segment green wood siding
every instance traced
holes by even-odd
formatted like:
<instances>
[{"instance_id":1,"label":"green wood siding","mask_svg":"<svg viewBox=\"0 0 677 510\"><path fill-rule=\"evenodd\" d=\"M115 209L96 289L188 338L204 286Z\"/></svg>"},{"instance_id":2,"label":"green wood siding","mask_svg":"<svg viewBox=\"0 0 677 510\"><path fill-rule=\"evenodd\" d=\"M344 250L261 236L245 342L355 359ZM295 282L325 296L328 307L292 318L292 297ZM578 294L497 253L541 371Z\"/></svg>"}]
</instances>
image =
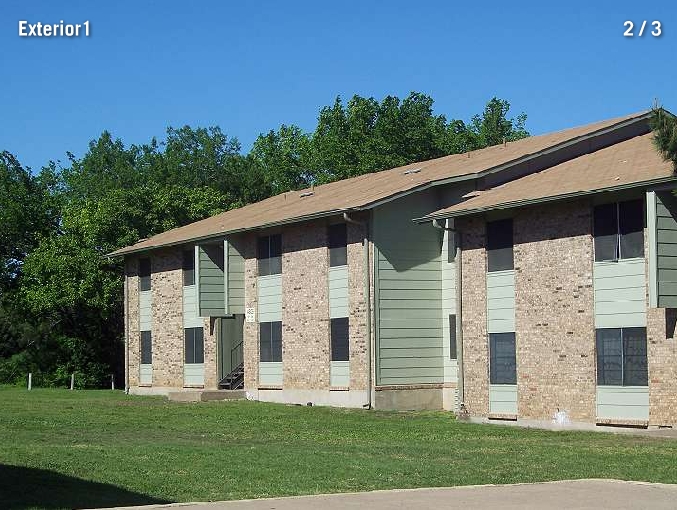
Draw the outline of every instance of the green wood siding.
<instances>
[{"instance_id":1,"label":"green wood siding","mask_svg":"<svg viewBox=\"0 0 677 510\"><path fill-rule=\"evenodd\" d=\"M152 385L152 364L140 364L139 382L143 385Z\"/></svg>"},{"instance_id":2,"label":"green wood siding","mask_svg":"<svg viewBox=\"0 0 677 510\"><path fill-rule=\"evenodd\" d=\"M350 382L350 361L330 361L330 386L335 388L348 387Z\"/></svg>"},{"instance_id":3,"label":"green wood siding","mask_svg":"<svg viewBox=\"0 0 677 510\"><path fill-rule=\"evenodd\" d=\"M203 327L204 323L203 319L199 316L197 294L197 285L183 286L183 327L188 328Z\"/></svg>"},{"instance_id":4,"label":"green wood siding","mask_svg":"<svg viewBox=\"0 0 677 510\"><path fill-rule=\"evenodd\" d=\"M226 242L227 252L227 261L228 277L227 284L228 314L245 314L245 286L244 282L245 268L244 257L237 248L237 244L232 242Z\"/></svg>"},{"instance_id":5,"label":"green wood siding","mask_svg":"<svg viewBox=\"0 0 677 510\"><path fill-rule=\"evenodd\" d=\"M149 290L147 291L139 291L139 331L151 331L152 325L152 301L151 292L153 292Z\"/></svg>"},{"instance_id":6,"label":"green wood siding","mask_svg":"<svg viewBox=\"0 0 677 510\"><path fill-rule=\"evenodd\" d=\"M199 315L203 317L217 317L226 315L225 302L224 250L222 244L207 244L198 247Z\"/></svg>"},{"instance_id":7,"label":"green wood siding","mask_svg":"<svg viewBox=\"0 0 677 510\"><path fill-rule=\"evenodd\" d=\"M646 326L646 289L645 258L623 259L616 262L595 262L593 272L594 276L595 328L638 327Z\"/></svg>"},{"instance_id":8,"label":"green wood siding","mask_svg":"<svg viewBox=\"0 0 677 510\"><path fill-rule=\"evenodd\" d=\"M487 317L488 333L515 332L515 281L514 270L487 272Z\"/></svg>"},{"instance_id":9,"label":"green wood siding","mask_svg":"<svg viewBox=\"0 0 677 510\"><path fill-rule=\"evenodd\" d=\"M373 214L373 240L375 247L374 263L375 267L376 335L376 381L379 385L402 384L439 383L444 382L445 368L443 341L442 290L442 268L440 257L442 246L442 231L430 225L415 225L410 218L423 216L438 207L437 198L434 192L422 192L376 207Z\"/></svg>"},{"instance_id":10,"label":"green wood siding","mask_svg":"<svg viewBox=\"0 0 677 510\"><path fill-rule=\"evenodd\" d=\"M282 362L259 362L259 384L265 386L282 386L283 382L283 366Z\"/></svg>"},{"instance_id":11,"label":"green wood siding","mask_svg":"<svg viewBox=\"0 0 677 510\"><path fill-rule=\"evenodd\" d=\"M258 322L274 322L282 320L282 274L264 276L258 278Z\"/></svg>"},{"instance_id":12,"label":"green wood siding","mask_svg":"<svg viewBox=\"0 0 677 510\"><path fill-rule=\"evenodd\" d=\"M597 418L604 419L643 420L649 420L649 387L597 386Z\"/></svg>"},{"instance_id":13,"label":"green wood siding","mask_svg":"<svg viewBox=\"0 0 677 510\"><path fill-rule=\"evenodd\" d=\"M339 318L348 317L348 266L337 266L335 267L330 267L328 272L329 300L330 318Z\"/></svg>"},{"instance_id":14,"label":"green wood siding","mask_svg":"<svg viewBox=\"0 0 677 510\"><path fill-rule=\"evenodd\" d=\"M656 195L655 213L656 217L655 230L656 248L656 266L657 270L656 281L658 297L657 301L658 307L671 308L677 307L677 200L671 191L658 191Z\"/></svg>"},{"instance_id":15,"label":"green wood siding","mask_svg":"<svg viewBox=\"0 0 677 510\"><path fill-rule=\"evenodd\" d=\"M489 412L493 414L517 414L517 385L490 385L489 390L489 399L490 407Z\"/></svg>"},{"instance_id":16,"label":"green wood siding","mask_svg":"<svg viewBox=\"0 0 677 510\"><path fill-rule=\"evenodd\" d=\"M204 363L196 363L194 364L184 364L184 386L200 386L204 385Z\"/></svg>"}]
</instances>

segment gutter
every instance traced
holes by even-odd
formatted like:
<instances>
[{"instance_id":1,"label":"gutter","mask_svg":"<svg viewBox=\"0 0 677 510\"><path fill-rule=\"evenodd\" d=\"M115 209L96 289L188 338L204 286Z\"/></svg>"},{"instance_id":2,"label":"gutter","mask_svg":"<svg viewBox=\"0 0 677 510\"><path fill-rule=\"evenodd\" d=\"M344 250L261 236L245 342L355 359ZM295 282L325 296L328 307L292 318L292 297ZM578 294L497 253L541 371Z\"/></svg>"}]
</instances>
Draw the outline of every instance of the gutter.
<instances>
[{"instance_id":1,"label":"gutter","mask_svg":"<svg viewBox=\"0 0 677 510\"><path fill-rule=\"evenodd\" d=\"M363 405L363 408L372 409L372 351L371 346L372 342L371 325L371 296L370 289L371 285L370 278L370 256L369 231L367 223L354 220L348 216L348 211L343 211L343 219L348 223L364 227L363 252L364 276L364 286L367 339L366 344L366 354L368 366L367 375L367 403Z\"/></svg>"},{"instance_id":2,"label":"gutter","mask_svg":"<svg viewBox=\"0 0 677 510\"><path fill-rule=\"evenodd\" d=\"M464 391L464 376L463 351L462 303L463 304L462 284L463 280L462 276L461 239L460 235L455 228L449 228L441 225L437 219L432 221L433 227L453 233L456 248L455 259L455 272L456 316L457 374L457 386L458 404L457 415L465 414Z\"/></svg>"},{"instance_id":3,"label":"gutter","mask_svg":"<svg viewBox=\"0 0 677 510\"><path fill-rule=\"evenodd\" d=\"M590 190L573 192L565 194L524 200L517 200L500 204L456 211L433 213L423 217L412 219L416 223L425 223L439 219L445 219L478 214L493 210L500 210L509 209L557 201L577 198L595 194L620 191L647 186L647 187L667 183L672 183L677 182L677 177L673 175L667 177L610 187Z\"/></svg>"}]
</instances>

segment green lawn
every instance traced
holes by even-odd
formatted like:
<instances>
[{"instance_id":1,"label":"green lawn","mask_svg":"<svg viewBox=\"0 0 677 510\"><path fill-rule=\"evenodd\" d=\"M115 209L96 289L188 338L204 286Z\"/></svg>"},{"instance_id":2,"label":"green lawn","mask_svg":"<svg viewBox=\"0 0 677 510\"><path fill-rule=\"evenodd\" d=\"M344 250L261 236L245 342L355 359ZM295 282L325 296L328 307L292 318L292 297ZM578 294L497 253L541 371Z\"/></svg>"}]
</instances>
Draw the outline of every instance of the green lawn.
<instances>
[{"instance_id":1,"label":"green lawn","mask_svg":"<svg viewBox=\"0 0 677 510\"><path fill-rule=\"evenodd\" d=\"M32 390L0 387L0 496L2 508L94 506L233 499L394 488L524 482L593 477L677 483L677 441L596 433L540 431L457 422L449 412L397 413L277 405L252 402L170 403L163 398L126 396L120 392L100 391Z\"/></svg>"}]
</instances>

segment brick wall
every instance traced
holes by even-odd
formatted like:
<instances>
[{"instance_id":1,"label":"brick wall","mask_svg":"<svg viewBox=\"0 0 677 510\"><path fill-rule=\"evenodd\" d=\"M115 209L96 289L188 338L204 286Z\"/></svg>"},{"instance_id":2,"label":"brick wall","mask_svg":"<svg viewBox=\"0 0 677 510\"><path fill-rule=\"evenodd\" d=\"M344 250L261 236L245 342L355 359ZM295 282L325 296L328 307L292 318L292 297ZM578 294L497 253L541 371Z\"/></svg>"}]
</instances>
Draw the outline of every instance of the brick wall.
<instances>
[{"instance_id":1,"label":"brick wall","mask_svg":"<svg viewBox=\"0 0 677 510\"><path fill-rule=\"evenodd\" d=\"M461 233L461 255L463 276L462 291L463 308L462 314L464 383L464 403L471 416L487 416L489 409L489 386L486 287L485 221L477 217L457 219L457 227Z\"/></svg>"},{"instance_id":2,"label":"brick wall","mask_svg":"<svg viewBox=\"0 0 677 510\"><path fill-rule=\"evenodd\" d=\"M204 323L204 389L216 389L218 382L217 356L218 342L218 338L216 328L216 319L205 318Z\"/></svg>"},{"instance_id":3,"label":"brick wall","mask_svg":"<svg viewBox=\"0 0 677 510\"><path fill-rule=\"evenodd\" d=\"M283 378L283 389L295 389L328 390L330 385L330 336L328 286L327 222L320 220L282 228L283 256L282 266ZM360 225L347 224L348 245L347 249L349 272L350 389L367 389L366 329L366 304L364 292L363 251L362 245L365 227ZM245 388L252 391L258 389L258 372L259 354L258 323L244 323ZM242 235L242 252L245 259L245 306L257 309L257 285L256 234Z\"/></svg>"},{"instance_id":4,"label":"brick wall","mask_svg":"<svg viewBox=\"0 0 677 510\"><path fill-rule=\"evenodd\" d=\"M252 308L258 312L258 301L257 278L258 273L256 247L257 237L255 233L240 235L238 248L244 258L245 270L245 308ZM259 353L258 322L249 323L245 321L243 329L243 348L244 370L245 390L256 390L258 386L258 373Z\"/></svg>"},{"instance_id":5,"label":"brick wall","mask_svg":"<svg viewBox=\"0 0 677 510\"><path fill-rule=\"evenodd\" d=\"M368 336L366 316L366 306L364 264L364 252L363 243L366 227L354 224L347 224L347 249L349 297L349 341L350 369L350 389L367 389L367 344ZM360 218L356 216L355 219L361 221L366 220L366 216Z\"/></svg>"},{"instance_id":6,"label":"brick wall","mask_svg":"<svg viewBox=\"0 0 677 510\"><path fill-rule=\"evenodd\" d=\"M128 372L127 376L130 387L139 387L140 345L139 318L139 289L138 266L138 259L134 257L128 257L125 262L125 266L127 283L127 298L128 300L126 312L128 315L125 321L125 326L127 329L128 347L127 345L128 368Z\"/></svg>"},{"instance_id":7,"label":"brick wall","mask_svg":"<svg viewBox=\"0 0 677 510\"><path fill-rule=\"evenodd\" d=\"M596 390L593 270L593 250L591 208L587 200L520 209L514 218L515 302L518 411L520 418L547 420L559 409L568 411L573 421L595 421Z\"/></svg>"},{"instance_id":8,"label":"brick wall","mask_svg":"<svg viewBox=\"0 0 677 510\"><path fill-rule=\"evenodd\" d=\"M649 367L649 390L650 402L649 419L650 425L677 425L677 336L675 332L675 322L677 318L677 311L673 309L651 308L647 310L647 340Z\"/></svg>"},{"instance_id":9,"label":"brick wall","mask_svg":"<svg viewBox=\"0 0 677 510\"><path fill-rule=\"evenodd\" d=\"M284 389L325 389L329 388L330 346L329 322L327 228L325 224L318 222L305 224L301 227L287 228L282 233L282 339L283 385Z\"/></svg>"},{"instance_id":10,"label":"brick wall","mask_svg":"<svg viewBox=\"0 0 677 510\"><path fill-rule=\"evenodd\" d=\"M182 251L178 249L168 249L154 252L151 257L152 334L153 348L153 386L172 387L183 387L183 338L182 269Z\"/></svg>"}]
</instances>

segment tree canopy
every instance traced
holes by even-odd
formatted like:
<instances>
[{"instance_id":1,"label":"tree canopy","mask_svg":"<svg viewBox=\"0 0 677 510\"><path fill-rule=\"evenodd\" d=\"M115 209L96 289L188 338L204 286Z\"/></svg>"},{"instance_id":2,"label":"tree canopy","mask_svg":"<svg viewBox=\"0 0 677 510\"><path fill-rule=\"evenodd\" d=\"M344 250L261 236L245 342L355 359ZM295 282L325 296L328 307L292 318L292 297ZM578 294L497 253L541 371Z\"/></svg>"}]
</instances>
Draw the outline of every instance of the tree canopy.
<instances>
[{"instance_id":1,"label":"tree canopy","mask_svg":"<svg viewBox=\"0 0 677 510\"><path fill-rule=\"evenodd\" d=\"M652 110L651 125L653 131L654 143L661 154L666 161L671 161L677 170L677 118L659 106L655 106Z\"/></svg>"},{"instance_id":2,"label":"tree canopy","mask_svg":"<svg viewBox=\"0 0 677 510\"><path fill-rule=\"evenodd\" d=\"M40 375L42 384L65 385L70 373L77 372L79 385L95 387L105 384L112 372L122 377L123 302L122 261L107 259L105 254L171 228L179 226L286 191L332 181L526 137L526 115L508 118L509 102L493 97L482 111L466 122L433 113L433 98L415 91L403 100L390 95L380 101L355 95L345 103L339 98L319 111L317 126L310 133L288 123L259 136L245 155L237 139L223 133L219 127L169 127L162 142L153 138L143 145L128 145L107 131L91 142L81 159L69 153L65 165L49 162L38 172L31 172L10 152L0 152L0 289L0 383L18 383L30 371Z\"/></svg>"}]
</instances>

